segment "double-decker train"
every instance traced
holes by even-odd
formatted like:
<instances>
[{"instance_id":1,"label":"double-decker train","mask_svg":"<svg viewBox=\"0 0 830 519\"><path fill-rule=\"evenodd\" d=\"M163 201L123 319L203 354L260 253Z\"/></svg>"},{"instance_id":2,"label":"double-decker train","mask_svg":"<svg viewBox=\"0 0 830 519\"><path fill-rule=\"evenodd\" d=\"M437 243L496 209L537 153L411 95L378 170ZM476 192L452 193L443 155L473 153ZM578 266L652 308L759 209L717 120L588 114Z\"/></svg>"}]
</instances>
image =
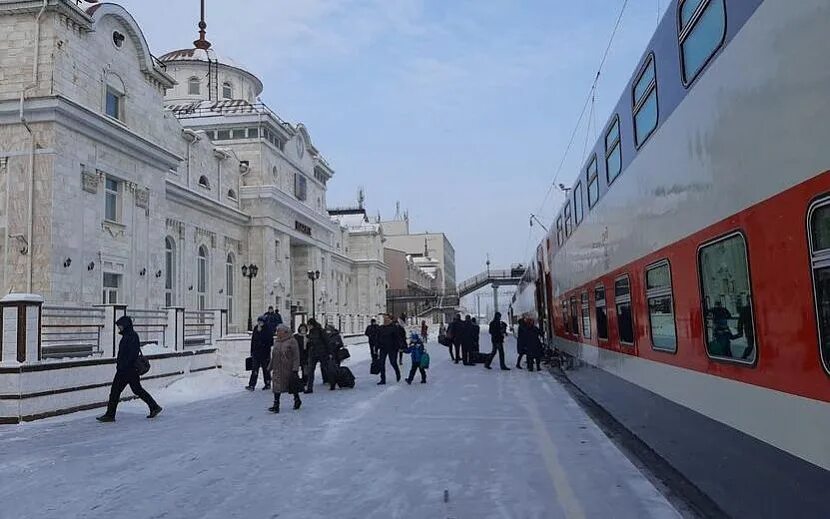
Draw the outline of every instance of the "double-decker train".
<instances>
[{"instance_id":1,"label":"double-decker train","mask_svg":"<svg viewBox=\"0 0 830 519\"><path fill-rule=\"evenodd\" d=\"M570 191L513 302L512 313L539 316L555 347L596 367L603 382L641 388L645 407L653 394L739 433L731 446L712 438L712 448L729 454L756 442L780 454L759 460L756 472L797 466L814 476L830 469L830 37L830 0L673 0Z\"/></svg>"}]
</instances>

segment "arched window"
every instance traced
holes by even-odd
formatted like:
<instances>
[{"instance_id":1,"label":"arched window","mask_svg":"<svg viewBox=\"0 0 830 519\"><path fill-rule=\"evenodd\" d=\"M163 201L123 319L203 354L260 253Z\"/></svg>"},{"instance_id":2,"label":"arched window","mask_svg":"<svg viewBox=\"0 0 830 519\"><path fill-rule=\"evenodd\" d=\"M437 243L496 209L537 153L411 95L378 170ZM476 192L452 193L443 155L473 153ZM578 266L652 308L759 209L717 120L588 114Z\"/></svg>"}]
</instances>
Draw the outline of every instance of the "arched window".
<instances>
[{"instance_id":1,"label":"arched window","mask_svg":"<svg viewBox=\"0 0 830 519\"><path fill-rule=\"evenodd\" d=\"M233 97L233 91L232 86L229 82L225 82L224 84L223 82L223 98L226 99L232 99Z\"/></svg>"},{"instance_id":2,"label":"arched window","mask_svg":"<svg viewBox=\"0 0 830 519\"><path fill-rule=\"evenodd\" d=\"M170 307L174 306L176 302L175 292L176 270L176 245L174 240L169 236L165 238L165 306Z\"/></svg>"},{"instance_id":3,"label":"arched window","mask_svg":"<svg viewBox=\"0 0 830 519\"><path fill-rule=\"evenodd\" d=\"M210 189L210 185L209 181L206 176L202 175L200 177L198 181L199 186L204 187L202 188Z\"/></svg>"},{"instance_id":4,"label":"arched window","mask_svg":"<svg viewBox=\"0 0 830 519\"><path fill-rule=\"evenodd\" d=\"M227 197L232 200L237 200L237 196L235 191L232 189L230 189L227 194Z\"/></svg>"},{"instance_id":5,"label":"arched window","mask_svg":"<svg viewBox=\"0 0 830 519\"><path fill-rule=\"evenodd\" d=\"M188 95L200 95L200 82L199 78L195 77L191 77L188 81Z\"/></svg>"},{"instance_id":6,"label":"arched window","mask_svg":"<svg viewBox=\"0 0 830 519\"><path fill-rule=\"evenodd\" d=\"M208 279L208 255L207 248L203 245L198 248L197 269L197 301L198 309L202 310L206 309L207 303Z\"/></svg>"},{"instance_id":7,"label":"arched window","mask_svg":"<svg viewBox=\"0 0 830 519\"><path fill-rule=\"evenodd\" d=\"M279 176L278 170L276 166L273 166L272 169L272 175L275 182L278 180Z\"/></svg>"},{"instance_id":8,"label":"arched window","mask_svg":"<svg viewBox=\"0 0 830 519\"><path fill-rule=\"evenodd\" d=\"M228 253L226 260L226 285L227 307L228 322L229 324L233 323L234 310L235 278L234 280L235 266L235 259L233 253Z\"/></svg>"}]
</instances>

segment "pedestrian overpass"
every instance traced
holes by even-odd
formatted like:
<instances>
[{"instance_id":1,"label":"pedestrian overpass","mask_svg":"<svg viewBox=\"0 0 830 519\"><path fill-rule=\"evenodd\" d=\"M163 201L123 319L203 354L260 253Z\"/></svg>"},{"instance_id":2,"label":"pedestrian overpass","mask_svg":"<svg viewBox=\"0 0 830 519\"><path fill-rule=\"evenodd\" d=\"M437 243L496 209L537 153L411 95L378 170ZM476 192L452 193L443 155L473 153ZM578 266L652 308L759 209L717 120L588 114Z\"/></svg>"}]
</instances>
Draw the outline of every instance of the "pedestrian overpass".
<instances>
[{"instance_id":1,"label":"pedestrian overpass","mask_svg":"<svg viewBox=\"0 0 830 519\"><path fill-rule=\"evenodd\" d=\"M458 298L461 298L489 285L493 286L494 307L498 308L498 288L502 286L518 286L526 271L526 267L520 264L516 264L507 269L489 269L458 284L457 289Z\"/></svg>"}]
</instances>

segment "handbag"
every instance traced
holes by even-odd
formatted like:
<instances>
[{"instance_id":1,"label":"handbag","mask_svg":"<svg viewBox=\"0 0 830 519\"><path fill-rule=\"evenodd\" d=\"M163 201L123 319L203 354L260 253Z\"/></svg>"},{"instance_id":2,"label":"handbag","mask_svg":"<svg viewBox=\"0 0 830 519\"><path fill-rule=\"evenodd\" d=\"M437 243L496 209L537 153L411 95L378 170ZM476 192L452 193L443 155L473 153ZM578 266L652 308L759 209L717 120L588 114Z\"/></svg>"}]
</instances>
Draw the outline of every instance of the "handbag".
<instances>
[{"instance_id":1,"label":"handbag","mask_svg":"<svg viewBox=\"0 0 830 519\"><path fill-rule=\"evenodd\" d=\"M294 394L298 393L302 391L302 382L297 372L292 371L289 381L289 393Z\"/></svg>"},{"instance_id":2,"label":"handbag","mask_svg":"<svg viewBox=\"0 0 830 519\"><path fill-rule=\"evenodd\" d=\"M425 351L424 351L421 356L420 361L420 367L424 369L428 369L429 367L430 362L430 358L429 354Z\"/></svg>"},{"instance_id":3,"label":"handbag","mask_svg":"<svg viewBox=\"0 0 830 519\"><path fill-rule=\"evenodd\" d=\"M245 360L245 370L248 371L252 371L253 367L253 358L248 356Z\"/></svg>"},{"instance_id":4,"label":"handbag","mask_svg":"<svg viewBox=\"0 0 830 519\"><path fill-rule=\"evenodd\" d=\"M373 358L370 368L370 373L371 375L375 375L380 374L381 370L381 359L379 358Z\"/></svg>"},{"instance_id":5,"label":"handbag","mask_svg":"<svg viewBox=\"0 0 830 519\"><path fill-rule=\"evenodd\" d=\"M135 368L139 376L143 376L149 371L151 367L150 363L144 356L139 348L139 353L136 359L135 364Z\"/></svg>"},{"instance_id":6,"label":"handbag","mask_svg":"<svg viewBox=\"0 0 830 519\"><path fill-rule=\"evenodd\" d=\"M348 349L344 347L340 348L336 351L336 358L338 363L339 363L349 358L350 358L350 353Z\"/></svg>"}]
</instances>

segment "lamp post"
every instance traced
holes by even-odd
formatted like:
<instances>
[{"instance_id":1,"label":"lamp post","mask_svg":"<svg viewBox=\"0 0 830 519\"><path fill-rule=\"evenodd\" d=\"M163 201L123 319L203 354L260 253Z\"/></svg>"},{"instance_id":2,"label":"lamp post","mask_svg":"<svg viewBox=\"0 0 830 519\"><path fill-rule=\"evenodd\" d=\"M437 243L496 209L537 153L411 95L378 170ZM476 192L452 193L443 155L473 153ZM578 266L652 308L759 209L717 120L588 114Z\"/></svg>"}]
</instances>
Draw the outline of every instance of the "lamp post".
<instances>
[{"instance_id":1,"label":"lamp post","mask_svg":"<svg viewBox=\"0 0 830 519\"><path fill-rule=\"evenodd\" d=\"M249 291L248 326L248 331L252 331L253 326L252 323L252 279L257 276L258 270L257 265L253 264L247 265L243 265L241 268L243 276L249 280Z\"/></svg>"},{"instance_id":2,"label":"lamp post","mask_svg":"<svg viewBox=\"0 0 830 519\"><path fill-rule=\"evenodd\" d=\"M307 273L308 277L311 282L312 286L312 298L311 296L312 304L312 318L316 320L316 295L315 288L316 282L320 276L320 270L313 271L309 270Z\"/></svg>"}]
</instances>

